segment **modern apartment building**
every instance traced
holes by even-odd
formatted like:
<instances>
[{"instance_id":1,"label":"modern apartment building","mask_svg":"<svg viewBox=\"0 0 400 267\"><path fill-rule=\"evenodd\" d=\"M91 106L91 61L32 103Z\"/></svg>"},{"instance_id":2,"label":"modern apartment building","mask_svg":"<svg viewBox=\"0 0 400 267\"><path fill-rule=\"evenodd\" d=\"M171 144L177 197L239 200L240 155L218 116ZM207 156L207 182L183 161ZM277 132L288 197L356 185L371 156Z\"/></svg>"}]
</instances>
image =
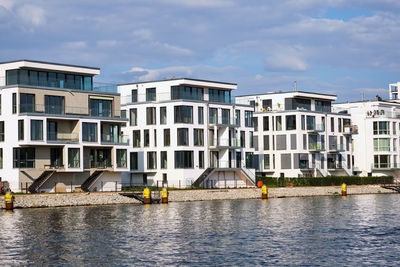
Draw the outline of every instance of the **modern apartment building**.
<instances>
[{"instance_id":1,"label":"modern apartment building","mask_svg":"<svg viewBox=\"0 0 400 267\"><path fill-rule=\"evenodd\" d=\"M117 87L121 95L121 109L125 111L129 120L128 126L123 128L124 135L129 135L131 141L129 151L130 171L123 174L123 182L129 184L167 184L171 187L187 187L192 185L202 187L235 187L254 186L255 178L255 171L253 165L253 127L252 122L253 108L248 105L239 105L231 102L231 92L237 88L236 84L183 78L139 83L122 84Z\"/></svg>"},{"instance_id":2,"label":"modern apartment building","mask_svg":"<svg viewBox=\"0 0 400 267\"><path fill-rule=\"evenodd\" d=\"M0 116L0 176L3 181L9 181L12 191L24 191L28 189L32 192L55 191L61 192L79 190L90 191L94 190L101 191L118 189L121 185L121 171L127 171L127 147L129 140L121 134L121 128L126 125L127 119L121 116L120 105L120 99L116 86L104 85L100 86L93 82L94 76L100 74L100 69L95 68L25 60L9 62L0 63L0 95L1 99Z\"/></svg>"},{"instance_id":3,"label":"modern apartment building","mask_svg":"<svg viewBox=\"0 0 400 267\"><path fill-rule=\"evenodd\" d=\"M391 175L395 177L399 177L400 171L399 147L400 133L400 103L398 103L398 95L400 83L389 85L390 95L390 101L375 100L369 101L361 101L333 104L333 110L337 112L346 112L351 115L351 119L353 123L358 129L358 134L353 136L353 140L354 172L359 175L366 176Z\"/></svg>"},{"instance_id":4,"label":"modern apartment building","mask_svg":"<svg viewBox=\"0 0 400 267\"><path fill-rule=\"evenodd\" d=\"M334 95L295 91L240 96L236 97L236 103L254 106L254 131L255 161L257 161L257 173L265 176L282 177L323 176L334 175L352 175L351 139L352 132L350 115L331 112L331 102L338 98Z\"/></svg>"}]
</instances>

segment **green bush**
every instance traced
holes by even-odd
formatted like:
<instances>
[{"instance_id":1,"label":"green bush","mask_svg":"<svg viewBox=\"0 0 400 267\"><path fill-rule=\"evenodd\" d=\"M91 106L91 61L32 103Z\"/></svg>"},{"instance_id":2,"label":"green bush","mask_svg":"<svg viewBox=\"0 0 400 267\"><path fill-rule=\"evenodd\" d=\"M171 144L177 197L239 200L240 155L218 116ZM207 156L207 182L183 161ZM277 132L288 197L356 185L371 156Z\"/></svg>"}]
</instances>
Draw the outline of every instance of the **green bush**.
<instances>
[{"instance_id":1,"label":"green bush","mask_svg":"<svg viewBox=\"0 0 400 267\"><path fill-rule=\"evenodd\" d=\"M275 187L298 186L339 186L344 183L348 185L356 185L379 184L391 184L394 182L392 176L370 176L366 177L354 176L328 176L326 177L306 177L296 178L286 177L282 178L270 177L257 177L257 181L261 181L268 187Z\"/></svg>"}]
</instances>

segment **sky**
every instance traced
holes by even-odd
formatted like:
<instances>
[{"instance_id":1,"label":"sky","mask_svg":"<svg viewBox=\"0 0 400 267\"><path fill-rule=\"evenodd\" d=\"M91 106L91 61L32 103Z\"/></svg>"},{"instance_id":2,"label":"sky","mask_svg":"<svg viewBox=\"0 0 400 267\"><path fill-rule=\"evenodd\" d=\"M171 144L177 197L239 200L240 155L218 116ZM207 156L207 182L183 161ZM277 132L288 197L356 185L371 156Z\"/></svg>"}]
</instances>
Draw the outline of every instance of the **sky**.
<instances>
[{"instance_id":1,"label":"sky","mask_svg":"<svg viewBox=\"0 0 400 267\"><path fill-rule=\"evenodd\" d=\"M400 1L396 0L249 0L243 1L227 0L55 0L0 0L0 61L27 59L96 67L101 67L101 74L96 80L100 82L124 83L183 77L237 83L239 88L233 95L251 94L292 90L295 80L298 90L334 94L338 95L340 102L360 100L363 93L365 99L372 99L378 94L384 99L388 98L388 84L400 81Z\"/></svg>"}]
</instances>

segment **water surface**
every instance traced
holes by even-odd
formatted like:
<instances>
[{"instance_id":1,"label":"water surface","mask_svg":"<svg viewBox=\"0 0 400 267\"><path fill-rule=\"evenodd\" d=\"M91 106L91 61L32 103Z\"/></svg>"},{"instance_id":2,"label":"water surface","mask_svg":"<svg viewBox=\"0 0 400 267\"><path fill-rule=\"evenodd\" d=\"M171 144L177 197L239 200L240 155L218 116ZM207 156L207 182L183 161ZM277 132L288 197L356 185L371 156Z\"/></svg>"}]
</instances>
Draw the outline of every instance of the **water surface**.
<instances>
[{"instance_id":1,"label":"water surface","mask_svg":"<svg viewBox=\"0 0 400 267\"><path fill-rule=\"evenodd\" d=\"M135 265L153 266L168 265L189 265L193 266L216 265L241 266L282 265L323 265L328 266L353 265L375 265L396 266L400 264L400 194L368 195L350 196L345 199L338 197L293 198L271 199L267 201L259 200L214 201L179 203L146 206L138 205L128 205L25 209L16 210L11 213L0 211L1 229L0 265L62 265L66 266L85 265L95 266L114 265L122 266Z\"/></svg>"}]
</instances>

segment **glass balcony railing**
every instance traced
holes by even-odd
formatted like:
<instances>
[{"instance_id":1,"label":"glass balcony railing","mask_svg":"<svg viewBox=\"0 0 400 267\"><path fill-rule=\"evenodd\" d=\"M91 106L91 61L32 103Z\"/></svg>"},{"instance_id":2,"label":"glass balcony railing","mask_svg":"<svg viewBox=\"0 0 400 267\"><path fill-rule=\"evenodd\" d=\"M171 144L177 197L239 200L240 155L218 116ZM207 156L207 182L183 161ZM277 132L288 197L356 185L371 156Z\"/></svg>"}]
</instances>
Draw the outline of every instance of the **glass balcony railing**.
<instances>
[{"instance_id":1,"label":"glass balcony railing","mask_svg":"<svg viewBox=\"0 0 400 267\"><path fill-rule=\"evenodd\" d=\"M102 109L103 110L95 109L91 109L83 107L65 106L52 106L32 104L21 104L19 110L20 114L29 113L34 113L50 115L70 115L89 116L93 117L116 118L126 118L126 113L120 110L116 110Z\"/></svg>"},{"instance_id":2,"label":"glass balcony railing","mask_svg":"<svg viewBox=\"0 0 400 267\"><path fill-rule=\"evenodd\" d=\"M372 169L400 169L400 163L373 163L372 165Z\"/></svg>"},{"instance_id":3,"label":"glass balcony railing","mask_svg":"<svg viewBox=\"0 0 400 267\"><path fill-rule=\"evenodd\" d=\"M112 144L129 144L129 136L127 135L117 135L119 136L107 134L102 134L101 138L101 142L103 143Z\"/></svg>"},{"instance_id":4,"label":"glass balcony railing","mask_svg":"<svg viewBox=\"0 0 400 267\"><path fill-rule=\"evenodd\" d=\"M47 141L62 142L78 142L79 140L79 134L77 133L65 133L50 131L48 131L47 134Z\"/></svg>"}]
</instances>

